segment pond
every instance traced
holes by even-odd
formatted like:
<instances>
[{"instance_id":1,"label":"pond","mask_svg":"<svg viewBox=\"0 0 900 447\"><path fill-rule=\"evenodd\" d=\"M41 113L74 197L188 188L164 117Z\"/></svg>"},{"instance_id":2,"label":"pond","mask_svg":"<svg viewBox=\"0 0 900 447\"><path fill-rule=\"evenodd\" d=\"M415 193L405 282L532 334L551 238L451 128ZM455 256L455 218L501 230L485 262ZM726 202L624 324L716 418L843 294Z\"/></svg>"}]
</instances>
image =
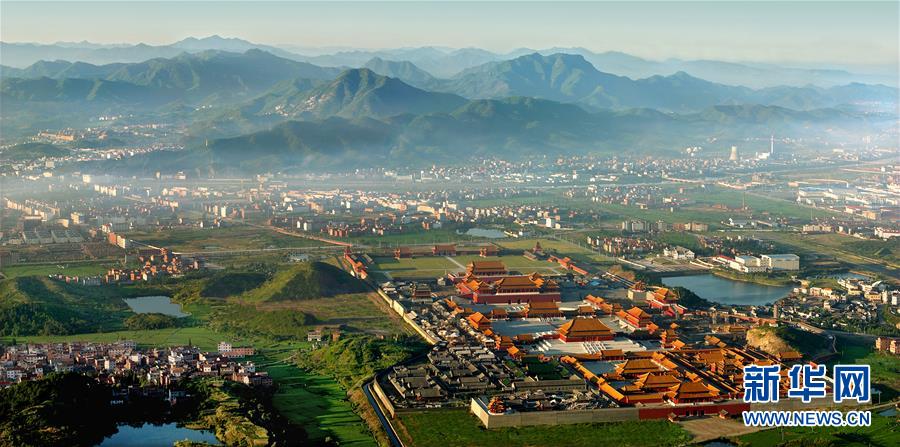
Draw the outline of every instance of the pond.
<instances>
[{"instance_id":1,"label":"pond","mask_svg":"<svg viewBox=\"0 0 900 447\"><path fill-rule=\"evenodd\" d=\"M119 425L116 433L106 438L100 443L98 447L172 447L176 441L188 440L216 445L220 445L213 432L204 430L196 430L184 427L180 427L175 423L156 425L146 423L138 427L126 425Z\"/></svg>"},{"instance_id":2,"label":"pond","mask_svg":"<svg viewBox=\"0 0 900 447\"><path fill-rule=\"evenodd\" d=\"M492 239L497 239L504 238L508 237L503 231L494 229L476 228L470 228L465 234L470 236L487 238Z\"/></svg>"},{"instance_id":3,"label":"pond","mask_svg":"<svg viewBox=\"0 0 900 447\"><path fill-rule=\"evenodd\" d=\"M702 298L722 304L737 305L762 305L772 303L788 295L794 287L788 286L772 286L733 280L709 274L695 275L668 277L661 278L664 285L671 287L681 286L690 290Z\"/></svg>"},{"instance_id":4,"label":"pond","mask_svg":"<svg viewBox=\"0 0 900 447\"><path fill-rule=\"evenodd\" d=\"M146 297L129 298L123 299L128 306L136 313L158 313L167 315L178 318L185 317L189 315L181 310L181 305L172 302L170 298L165 296L148 296Z\"/></svg>"}]
</instances>

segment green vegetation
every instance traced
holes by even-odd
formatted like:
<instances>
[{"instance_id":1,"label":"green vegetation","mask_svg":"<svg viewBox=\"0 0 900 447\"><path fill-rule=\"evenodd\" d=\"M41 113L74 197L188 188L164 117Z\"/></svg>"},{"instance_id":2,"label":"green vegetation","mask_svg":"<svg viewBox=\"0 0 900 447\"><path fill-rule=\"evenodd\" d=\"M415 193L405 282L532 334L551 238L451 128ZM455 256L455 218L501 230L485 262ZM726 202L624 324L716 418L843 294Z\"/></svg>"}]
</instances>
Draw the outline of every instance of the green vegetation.
<instances>
[{"instance_id":1,"label":"green vegetation","mask_svg":"<svg viewBox=\"0 0 900 447\"><path fill-rule=\"evenodd\" d=\"M287 248L320 246L328 245L322 242L284 234L255 226L237 224L220 228L200 229L168 229L164 231L146 232L129 232L128 237L138 241L152 245L168 247L176 251L183 252L265 249L270 248Z\"/></svg>"},{"instance_id":2,"label":"green vegetation","mask_svg":"<svg viewBox=\"0 0 900 447\"><path fill-rule=\"evenodd\" d=\"M795 446L888 446L900 444L900 424L896 417L886 417L873 414L871 427L820 427L814 428L794 427L761 431L741 436L734 440L740 445L758 447Z\"/></svg>"},{"instance_id":3,"label":"green vegetation","mask_svg":"<svg viewBox=\"0 0 900 447\"><path fill-rule=\"evenodd\" d=\"M148 330L161 329L175 327L177 324L177 319L171 316L159 313L144 313L133 315L125 319L124 324L127 329L132 330Z\"/></svg>"},{"instance_id":4,"label":"green vegetation","mask_svg":"<svg viewBox=\"0 0 900 447\"><path fill-rule=\"evenodd\" d=\"M122 328L122 321L130 312L121 297L134 293L135 289L113 287L104 289L70 285L46 278L34 277L20 277L0 281L0 335L58 335L82 332L92 332Z\"/></svg>"},{"instance_id":5,"label":"green vegetation","mask_svg":"<svg viewBox=\"0 0 900 447\"><path fill-rule=\"evenodd\" d=\"M333 265L321 262L302 262L283 268L274 274L272 278L260 286L241 295L238 300L242 302L271 302L299 300L331 296L341 294L365 292L367 289L364 283Z\"/></svg>"},{"instance_id":6,"label":"green vegetation","mask_svg":"<svg viewBox=\"0 0 900 447\"><path fill-rule=\"evenodd\" d=\"M228 272L224 273L218 273L214 275L206 281L200 293L205 297L226 298L238 295L260 286L268 279L268 274L257 272Z\"/></svg>"},{"instance_id":7,"label":"green vegetation","mask_svg":"<svg viewBox=\"0 0 900 447\"><path fill-rule=\"evenodd\" d=\"M0 153L0 157L12 161L26 161L33 160L45 157L61 157L69 154L68 150L52 144L32 142L15 145Z\"/></svg>"},{"instance_id":8,"label":"green vegetation","mask_svg":"<svg viewBox=\"0 0 900 447\"><path fill-rule=\"evenodd\" d=\"M853 364L870 364L873 384L882 385L882 392L887 393L882 396L882 402L895 397L900 393L900 358L889 353L874 351L874 339L849 335L837 335L836 347L840 355L830 363Z\"/></svg>"},{"instance_id":9,"label":"green vegetation","mask_svg":"<svg viewBox=\"0 0 900 447\"><path fill-rule=\"evenodd\" d=\"M26 382L0 390L0 444L11 446L32 446L36 447L64 445L75 446L95 446L105 437L115 432L115 425L109 405L110 393L106 386L94 379L74 373L50 374L46 379Z\"/></svg>"},{"instance_id":10,"label":"green vegetation","mask_svg":"<svg viewBox=\"0 0 900 447\"><path fill-rule=\"evenodd\" d=\"M423 351L425 347L423 343L417 339L405 337L399 337L393 340L381 339L366 335L353 334L341 336L339 340L327 344L300 357L298 361L301 367L334 377L341 385L348 389L356 386L364 379L368 378L377 371L395 364Z\"/></svg>"},{"instance_id":11,"label":"green vegetation","mask_svg":"<svg viewBox=\"0 0 900 447\"><path fill-rule=\"evenodd\" d=\"M314 319L310 316L292 309L260 310L254 306L246 305L232 305L223 307L215 312L209 323L210 327L221 332L232 332L244 336L260 336L270 338L274 340L295 340L306 336L309 325L314 323Z\"/></svg>"},{"instance_id":12,"label":"green vegetation","mask_svg":"<svg viewBox=\"0 0 900 447\"><path fill-rule=\"evenodd\" d=\"M268 390L257 388L251 388L239 383L217 379L201 379L188 381L187 388L192 395L204 396L190 426L194 428L211 429L216 433L216 437L226 445L253 446L262 446L284 442L299 443L307 438L302 428L292 423L277 412L272 402L272 393Z\"/></svg>"},{"instance_id":13,"label":"green vegetation","mask_svg":"<svg viewBox=\"0 0 900 447\"><path fill-rule=\"evenodd\" d=\"M678 286L671 289L673 291L678 295L678 304L679 304L692 309L707 309L716 305L714 303L700 297L690 290L686 288Z\"/></svg>"},{"instance_id":14,"label":"green vegetation","mask_svg":"<svg viewBox=\"0 0 900 447\"><path fill-rule=\"evenodd\" d=\"M277 389L272 398L273 406L292 423L304 427L310 442L319 444L330 438L343 446L365 447L374 446L374 440L348 400L346 393L332 378L302 369L292 362L290 353L296 353L296 344L288 348L276 346L266 347L256 356L252 358L260 369L264 370L276 381Z\"/></svg>"},{"instance_id":15,"label":"green vegetation","mask_svg":"<svg viewBox=\"0 0 900 447\"><path fill-rule=\"evenodd\" d=\"M620 446L639 446L643 447L684 445L690 441L691 435L678 425L665 421L620 422L604 424L582 424L494 429L484 429L475 417L464 409L432 410L402 413L399 418L399 431L409 444L417 447L480 446L528 447L533 446L594 446L602 444L606 440Z\"/></svg>"},{"instance_id":16,"label":"green vegetation","mask_svg":"<svg viewBox=\"0 0 900 447\"><path fill-rule=\"evenodd\" d=\"M103 274L113 265L110 263L99 263L95 261L90 262L68 263L60 264L56 263L29 265L4 265L2 269L2 274L7 278L12 278L28 276L45 276L57 274L72 276L89 276Z\"/></svg>"},{"instance_id":17,"label":"green vegetation","mask_svg":"<svg viewBox=\"0 0 900 447\"><path fill-rule=\"evenodd\" d=\"M173 328L150 330L127 330L98 333L83 333L71 335L37 336L8 336L0 338L1 342L8 343L14 342L21 343L35 343L87 341L108 343L123 340L134 340L143 348L185 345L191 344L207 351L214 351L220 341L229 339L230 335L205 327L179 327Z\"/></svg>"}]
</instances>

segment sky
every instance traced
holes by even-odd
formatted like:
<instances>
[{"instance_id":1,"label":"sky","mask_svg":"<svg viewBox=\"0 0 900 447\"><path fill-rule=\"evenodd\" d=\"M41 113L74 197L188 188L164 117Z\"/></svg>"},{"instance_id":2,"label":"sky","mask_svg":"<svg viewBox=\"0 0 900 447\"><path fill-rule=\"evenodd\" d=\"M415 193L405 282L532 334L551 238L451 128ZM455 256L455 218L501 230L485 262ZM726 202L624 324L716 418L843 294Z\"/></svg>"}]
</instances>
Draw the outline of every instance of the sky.
<instances>
[{"instance_id":1,"label":"sky","mask_svg":"<svg viewBox=\"0 0 900 447\"><path fill-rule=\"evenodd\" d=\"M900 65L900 4L897 0L870 3L825 1L776 2L768 1L742 2L733 1L701 2L661 1L547 3L543 2L375 2L307 2L117 1L84 2L14 1L1 0L0 5L0 41L25 42L89 41L103 43L128 43L167 44L189 36L201 37L216 34L265 44L322 47L388 48L414 46L476 47L502 52L524 47L537 48L580 46L595 51L621 51L651 59L679 58L802 64L825 63L835 66L895 66Z\"/></svg>"}]
</instances>

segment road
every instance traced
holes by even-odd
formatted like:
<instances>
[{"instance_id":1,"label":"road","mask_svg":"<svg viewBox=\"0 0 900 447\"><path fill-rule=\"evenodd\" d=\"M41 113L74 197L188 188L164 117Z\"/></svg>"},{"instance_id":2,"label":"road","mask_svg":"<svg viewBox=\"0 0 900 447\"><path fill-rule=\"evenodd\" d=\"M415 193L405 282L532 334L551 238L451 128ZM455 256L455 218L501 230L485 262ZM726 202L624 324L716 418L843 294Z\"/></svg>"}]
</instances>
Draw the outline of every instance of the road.
<instances>
[{"instance_id":1,"label":"road","mask_svg":"<svg viewBox=\"0 0 900 447\"><path fill-rule=\"evenodd\" d=\"M362 388L367 399L375 412L387 435L392 447L404 447L404 445L400 439L392 425L377 402L371 390L372 383L367 381Z\"/></svg>"}]
</instances>

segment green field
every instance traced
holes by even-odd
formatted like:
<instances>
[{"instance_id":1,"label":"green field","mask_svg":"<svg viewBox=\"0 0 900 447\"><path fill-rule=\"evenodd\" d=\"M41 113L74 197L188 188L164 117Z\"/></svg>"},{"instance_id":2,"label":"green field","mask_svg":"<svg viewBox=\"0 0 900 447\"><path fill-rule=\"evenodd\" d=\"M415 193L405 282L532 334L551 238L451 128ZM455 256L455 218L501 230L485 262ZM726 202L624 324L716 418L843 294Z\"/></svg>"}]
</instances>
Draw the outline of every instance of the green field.
<instances>
[{"instance_id":1,"label":"green field","mask_svg":"<svg viewBox=\"0 0 900 447\"><path fill-rule=\"evenodd\" d=\"M235 250L324 246L329 244L305 238L282 234L266 228L244 225L236 225L220 228L198 229L171 229L163 231L149 232L127 232L128 237L137 241L156 246L169 248L175 251L183 252Z\"/></svg>"},{"instance_id":2,"label":"green field","mask_svg":"<svg viewBox=\"0 0 900 447\"><path fill-rule=\"evenodd\" d=\"M426 244L443 243L476 240L483 240L485 239L463 234L458 234L456 228L452 226L448 226L443 228L428 230L419 228L409 228L398 234L389 234L381 236L372 235L356 236L348 238L333 238L339 240L344 240L352 242L355 244L362 244L374 246L392 246L416 244Z\"/></svg>"},{"instance_id":3,"label":"green field","mask_svg":"<svg viewBox=\"0 0 900 447\"><path fill-rule=\"evenodd\" d=\"M409 445L419 447L473 446L501 446L505 447L528 446L564 446L571 447L604 445L611 442L618 446L669 446L684 445L690 441L691 435L678 425L665 421L622 422L605 424L582 424L495 429L485 430L475 416L463 409L431 410L400 414L397 425L401 436Z\"/></svg>"},{"instance_id":4,"label":"green field","mask_svg":"<svg viewBox=\"0 0 900 447\"><path fill-rule=\"evenodd\" d=\"M279 386L273 398L274 407L292 422L302 426L306 429L311 441L322 442L328 437L335 439L341 446L376 446L375 441L362 419L354 412L345 392L334 380L328 377L311 373L299 368L290 361L289 357L299 346L272 345L264 347L254 359L260 368L268 372Z\"/></svg>"},{"instance_id":5,"label":"green field","mask_svg":"<svg viewBox=\"0 0 900 447\"><path fill-rule=\"evenodd\" d=\"M615 262L615 259L606 255L590 249L586 245L586 237L590 234L597 234L601 231L588 230L590 231L568 233L559 235L562 240L554 239L511 239L498 242L501 247L511 250L521 250L532 249L537 241L540 243L545 252L554 254L561 257L568 257L585 267L588 263L610 264Z\"/></svg>"},{"instance_id":6,"label":"green field","mask_svg":"<svg viewBox=\"0 0 900 447\"><path fill-rule=\"evenodd\" d=\"M183 328L171 328L152 330L121 331L55 336L38 336L6 337L0 338L5 344L14 340L18 343L38 343L83 341L107 343L122 340L133 340L143 347L161 347L192 344L204 350L215 350L220 341L230 340L232 337L204 327L187 327Z\"/></svg>"},{"instance_id":7,"label":"green field","mask_svg":"<svg viewBox=\"0 0 900 447\"><path fill-rule=\"evenodd\" d=\"M872 425L868 427L823 427L809 428L797 427L766 430L741 436L734 440L740 445L756 447L793 446L893 446L900 445L900 424L895 416L890 417L878 416L873 413Z\"/></svg>"},{"instance_id":8,"label":"green field","mask_svg":"<svg viewBox=\"0 0 900 447\"><path fill-rule=\"evenodd\" d=\"M83 263L64 263L58 264L54 263L46 264L4 266L0 272L7 278L12 278L26 276L44 276L58 274L73 276L90 276L104 274L110 267L119 266L122 264L103 262L85 262Z\"/></svg>"},{"instance_id":9,"label":"green field","mask_svg":"<svg viewBox=\"0 0 900 447\"><path fill-rule=\"evenodd\" d=\"M723 204L731 208L738 208L745 204L756 214L760 213L775 216L793 218L826 218L835 216L837 213L821 209L815 209L802 206L790 200L774 198L767 196L762 192L747 192L721 187L709 187L687 195L697 202L711 205L716 204Z\"/></svg>"},{"instance_id":10,"label":"green field","mask_svg":"<svg viewBox=\"0 0 900 447\"><path fill-rule=\"evenodd\" d=\"M392 276L422 278L433 278L444 275L446 273L459 271L460 267L444 257L431 256L423 257L397 259L390 257L382 257L374 258L375 264L371 270L376 272L380 271L387 272Z\"/></svg>"},{"instance_id":11,"label":"green field","mask_svg":"<svg viewBox=\"0 0 900 447\"><path fill-rule=\"evenodd\" d=\"M563 269L559 265L545 261L539 261L531 260L517 254L512 254L493 257L483 257L476 255L467 255L452 257L452 261L446 257L438 256L427 256L399 259L384 257L375 258L375 265L372 272L388 272L392 277L411 278L434 278L450 273L463 271L468 264L473 261L479 261L498 260L503 262L508 269L525 273L537 272L542 273L562 273Z\"/></svg>"}]
</instances>

